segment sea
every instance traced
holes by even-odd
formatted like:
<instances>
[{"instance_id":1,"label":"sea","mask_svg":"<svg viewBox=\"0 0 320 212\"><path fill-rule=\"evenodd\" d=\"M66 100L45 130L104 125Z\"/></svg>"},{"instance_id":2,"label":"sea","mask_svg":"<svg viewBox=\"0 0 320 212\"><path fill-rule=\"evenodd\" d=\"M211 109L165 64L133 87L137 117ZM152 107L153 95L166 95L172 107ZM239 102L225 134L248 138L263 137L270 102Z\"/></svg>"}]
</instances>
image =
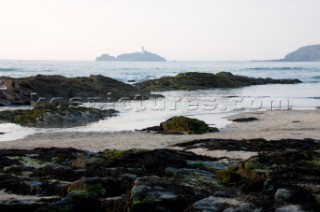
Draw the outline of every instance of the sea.
<instances>
[{"instance_id":1,"label":"sea","mask_svg":"<svg viewBox=\"0 0 320 212\"><path fill-rule=\"evenodd\" d=\"M211 126L215 126L223 130L231 121L223 117L247 111L274 110L290 110L315 109L320 107L320 62L261 62L239 61L228 61L198 62L194 61L184 62L177 61L173 62L106 62L84 61L24 61L0 60L0 76L6 76L16 78L38 75L59 75L70 77L97 75L107 76L129 84L132 84L146 80L159 78L165 76L174 76L180 73L189 72L217 73L223 71L230 72L234 74L258 78L291 79L300 79L302 84L282 85L278 84L250 86L241 88L229 89L217 89L190 91L170 91L161 93L165 98L137 101L99 104L95 103L86 103L85 106L95 107L103 109L113 108L119 111L118 116L110 118L84 126L66 129L43 129L28 127L22 127L18 125L6 123L0 123L0 132L5 132L0 137L0 141L7 141L19 139L37 133L60 132L108 132L131 131L157 125L173 116L186 116L192 118L197 118L205 121ZM0 107L0 110L8 110L31 108L30 106L22 107Z\"/></svg>"}]
</instances>

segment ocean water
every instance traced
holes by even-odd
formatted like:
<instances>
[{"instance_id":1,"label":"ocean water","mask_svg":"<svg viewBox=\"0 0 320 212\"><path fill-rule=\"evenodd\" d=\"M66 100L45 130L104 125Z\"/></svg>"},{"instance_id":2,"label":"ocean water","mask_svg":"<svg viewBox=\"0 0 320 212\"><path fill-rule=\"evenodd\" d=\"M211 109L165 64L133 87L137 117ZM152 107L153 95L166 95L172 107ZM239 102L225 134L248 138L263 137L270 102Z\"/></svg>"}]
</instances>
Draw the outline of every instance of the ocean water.
<instances>
[{"instance_id":1,"label":"ocean water","mask_svg":"<svg viewBox=\"0 0 320 212\"><path fill-rule=\"evenodd\" d=\"M320 82L320 62L272 62L186 62L106 62L84 61L10 61L0 60L0 76L21 77L31 76L39 74L48 75L61 75L70 77L95 75L99 74L111 77L124 82L131 80L142 81L144 80L158 78L162 76L173 76L179 73L194 71L199 72L216 73L222 71L228 71L233 73L247 76L258 77L287 78L298 78L306 82Z\"/></svg>"},{"instance_id":2,"label":"ocean water","mask_svg":"<svg viewBox=\"0 0 320 212\"><path fill-rule=\"evenodd\" d=\"M277 109L314 109L320 106L320 62L297 62L293 63L289 62L144 62L105 62L83 61L0 61L0 76L17 77L25 77L39 74L48 75L61 75L69 77L95 75L99 74L111 77L124 82L131 80L140 81L157 78L164 76L173 76L179 73L194 71L198 72L217 73L221 71L227 71L234 74L255 77L268 77L277 79L288 78L296 78L302 80L303 84L285 85L268 85L252 86L234 89L218 89L194 91L172 91L160 93L167 97L163 100L138 101L127 104L96 104L95 107L104 108L114 108L120 111L119 116L84 126L68 129L42 129L26 128L11 124L0 124L0 132L6 132L0 136L0 141L17 139L38 132L67 131L100 131L115 131L134 130L156 125L172 116L181 115L202 119L212 126L223 128L231 122L221 117L245 111ZM12 107L10 108L0 108L0 110L11 109L17 109Z\"/></svg>"}]
</instances>

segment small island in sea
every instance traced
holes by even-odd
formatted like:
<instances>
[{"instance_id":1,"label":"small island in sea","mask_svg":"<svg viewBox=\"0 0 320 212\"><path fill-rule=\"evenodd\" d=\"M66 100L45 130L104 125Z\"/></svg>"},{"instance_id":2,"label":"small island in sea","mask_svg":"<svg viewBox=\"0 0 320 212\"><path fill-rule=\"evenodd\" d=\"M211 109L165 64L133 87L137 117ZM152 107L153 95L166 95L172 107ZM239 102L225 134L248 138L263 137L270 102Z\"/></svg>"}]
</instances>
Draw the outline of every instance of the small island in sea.
<instances>
[{"instance_id":1,"label":"small island in sea","mask_svg":"<svg viewBox=\"0 0 320 212\"><path fill-rule=\"evenodd\" d=\"M128 53L122 54L116 57L112 56L111 56L108 54L103 54L95 59L97 60L95 61L166 61L166 59L158 55L144 50L144 48L143 46L141 52Z\"/></svg>"},{"instance_id":2,"label":"small island in sea","mask_svg":"<svg viewBox=\"0 0 320 212\"><path fill-rule=\"evenodd\" d=\"M297 62L305 62L320 61L320 44L318 45L313 45L302 47L286 55L284 59L276 60L277 61Z\"/></svg>"}]
</instances>

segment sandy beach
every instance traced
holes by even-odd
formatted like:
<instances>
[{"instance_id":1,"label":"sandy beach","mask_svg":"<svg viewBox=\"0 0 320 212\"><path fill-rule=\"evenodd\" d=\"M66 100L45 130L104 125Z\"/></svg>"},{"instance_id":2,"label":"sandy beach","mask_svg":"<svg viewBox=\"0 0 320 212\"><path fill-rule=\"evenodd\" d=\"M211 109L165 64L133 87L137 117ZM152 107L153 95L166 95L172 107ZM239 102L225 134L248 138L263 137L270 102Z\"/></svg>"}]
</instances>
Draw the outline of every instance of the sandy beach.
<instances>
[{"instance_id":1,"label":"sandy beach","mask_svg":"<svg viewBox=\"0 0 320 212\"><path fill-rule=\"evenodd\" d=\"M57 133L35 134L20 140L0 142L0 149L28 149L50 147L70 147L84 150L95 151L101 151L107 149L117 149L122 150L136 148L148 149L167 148L175 144L198 139L216 138L231 139L242 139L263 138L269 140L274 140L290 138L301 139L307 138L320 139L320 109L316 110L285 110L263 111L257 111L230 116L224 118L230 119L254 117L258 119L257 121L247 122L234 122L217 133L211 133L200 135L165 135L153 133L128 131L124 132L103 133L91 132L81 133L77 132Z\"/></svg>"}]
</instances>

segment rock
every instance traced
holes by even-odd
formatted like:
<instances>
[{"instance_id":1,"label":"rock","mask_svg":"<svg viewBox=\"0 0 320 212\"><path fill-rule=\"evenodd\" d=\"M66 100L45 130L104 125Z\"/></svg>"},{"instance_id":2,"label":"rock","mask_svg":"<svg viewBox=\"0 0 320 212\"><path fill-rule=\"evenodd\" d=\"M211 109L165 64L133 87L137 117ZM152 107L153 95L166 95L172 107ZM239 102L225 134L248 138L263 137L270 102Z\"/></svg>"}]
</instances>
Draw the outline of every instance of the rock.
<instances>
[{"instance_id":1,"label":"rock","mask_svg":"<svg viewBox=\"0 0 320 212\"><path fill-rule=\"evenodd\" d=\"M214 175L212 172L196 169L189 169L183 168L179 169L171 167L167 167L165 170L166 175L170 176L174 176L179 178L183 178L190 182L201 185L199 184L205 183L217 185L217 181L214 179Z\"/></svg>"},{"instance_id":2,"label":"rock","mask_svg":"<svg viewBox=\"0 0 320 212\"><path fill-rule=\"evenodd\" d=\"M39 101L40 99L45 99L45 101L50 101L51 99L59 97L65 102L70 102L70 99L77 97L79 102L100 101L100 102L115 101L121 98L126 97L133 99L137 93L146 97L143 99L148 99L150 92L148 91L139 89L131 85L120 82L111 78L98 75L92 75L89 77L84 77L68 78L61 76L52 76L39 75L31 77L21 78L0 77L0 87L4 87L5 89L0 90L0 102L5 102L5 104L14 105L30 105L32 101Z\"/></svg>"},{"instance_id":3,"label":"rock","mask_svg":"<svg viewBox=\"0 0 320 212\"><path fill-rule=\"evenodd\" d=\"M315 148L320 148L320 143L315 141L316 140L308 139L301 140L295 139L268 140L262 139L246 139L242 140L228 139L204 139L200 140L190 141L187 142L176 144L175 147L180 147L186 149L203 148L209 150L219 150L236 151L259 152L259 151L264 152L277 152L282 151L283 146L289 149L296 150L304 150L309 151ZM314 160L315 164L318 161Z\"/></svg>"},{"instance_id":4,"label":"rock","mask_svg":"<svg viewBox=\"0 0 320 212\"><path fill-rule=\"evenodd\" d=\"M205 122L197 119L193 119L181 116L176 116L172 118L171 118L166 121L161 123L160 126L157 126L146 128L139 131L146 131L148 132L153 131L168 134L201 134L211 132L216 132L220 131L218 129L213 127L209 127Z\"/></svg>"},{"instance_id":5,"label":"rock","mask_svg":"<svg viewBox=\"0 0 320 212\"><path fill-rule=\"evenodd\" d=\"M53 202L57 201L60 198L56 196L43 196L23 195L19 195L15 194L7 193L3 191L0 191L0 211L10 212L21 211L26 211L26 212L30 211L35 211L40 208L42 208Z\"/></svg>"},{"instance_id":6,"label":"rock","mask_svg":"<svg viewBox=\"0 0 320 212\"><path fill-rule=\"evenodd\" d=\"M163 132L163 128L160 126L152 126L154 127L149 127L139 130L136 129L135 131L144 131L149 133L150 132Z\"/></svg>"},{"instance_id":7,"label":"rock","mask_svg":"<svg viewBox=\"0 0 320 212\"><path fill-rule=\"evenodd\" d=\"M245 211L256 212L260 212L261 208L258 207L251 203L248 203L240 201L234 198L224 198L211 196L211 197L206 198L201 200L194 203L190 210L190 211L195 212L214 212L218 211L231 212L241 212Z\"/></svg>"},{"instance_id":8,"label":"rock","mask_svg":"<svg viewBox=\"0 0 320 212\"><path fill-rule=\"evenodd\" d=\"M127 182L122 183L115 179L107 177L85 177L70 184L68 188L68 192L77 191L86 191L91 196L115 197L120 195L126 192L128 188L127 187Z\"/></svg>"},{"instance_id":9,"label":"rock","mask_svg":"<svg viewBox=\"0 0 320 212\"><path fill-rule=\"evenodd\" d=\"M227 159L220 159L222 160L214 161L187 161L187 164L192 166L195 167L201 167L212 170L222 170L230 167L236 165L236 164L231 162Z\"/></svg>"},{"instance_id":10,"label":"rock","mask_svg":"<svg viewBox=\"0 0 320 212\"><path fill-rule=\"evenodd\" d=\"M106 110L102 110L94 108L76 107L71 107L67 104L63 104L58 106L51 104L45 104L34 107L32 110L18 110L0 111L0 120L10 122L24 126L30 126L42 128L65 128L85 125L89 123L98 121L105 118L115 116L117 113L117 111L110 109Z\"/></svg>"},{"instance_id":11,"label":"rock","mask_svg":"<svg viewBox=\"0 0 320 212\"><path fill-rule=\"evenodd\" d=\"M0 211L98 211L182 211L190 212L199 211L224 211L228 212L249 211L318 211L319 205L318 197L320 192L319 178L320 174L320 163L319 142L311 139L301 140L288 140L276 141L264 145L262 140L253 139L245 141L229 140L218 141L210 140L214 148L220 148L232 144L235 148L239 148L243 145L261 145L263 150L258 155L242 161L236 161L229 158L215 158L197 155L191 152L169 149L143 150L107 150L103 152L89 152L67 148L63 149L52 148L48 149L18 150L0 149ZM198 144L204 144L199 139Z\"/></svg>"},{"instance_id":12,"label":"rock","mask_svg":"<svg viewBox=\"0 0 320 212\"><path fill-rule=\"evenodd\" d=\"M122 196L114 197L110 197L105 199L102 204L102 209L106 209L103 211L114 212L127 212L129 207L129 197L126 195L120 195Z\"/></svg>"},{"instance_id":13,"label":"rock","mask_svg":"<svg viewBox=\"0 0 320 212\"><path fill-rule=\"evenodd\" d=\"M217 177L220 182L227 185L237 184L241 184L241 187L244 192L260 192L263 190L265 182L268 178L270 171L269 166L261 162L259 156L255 156L237 165L239 166L229 168L224 170L217 171Z\"/></svg>"},{"instance_id":14,"label":"rock","mask_svg":"<svg viewBox=\"0 0 320 212\"><path fill-rule=\"evenodd\" d=\"M71 212L81 211L86 212L99 211L100 207L100 202L98 198L89 195L88 192L84 191L73 191L75 192L71 192L66 196L61 199L61 200L51 204L43 209L45 211L73 211Z\"/></svg>"},{"instance_id":15,"label":"rock","mask_svg":"<svg viewBox=\"0 0 320 212\"><path fill-rule=\"evenodd\" d=\"M231 120L234 122L248 122L257 121L258 119L254 117L249 117L247 118L239 118Z\"/></svg>"},{"instance_id":16,"label":"rock","mask_svg":"<svg viewBox=\"0 0 320 212\"><path fill-rule=\"evenodd\" d=\"M202 134L207 132L211 132L218 131L217 128L211 128L203 121L195 119L188 118L181 116L179 117L175 117L171 118L164 122L163 121L160 125L162 129L163 127L164 132L171 133L177 132L191 134Z\"/></svg>"},{"instance_id":17,"label":"rock","mask_svg":"<svg viewBox=\"0 0 320 212\"><path fill-rule=\"evenodd\" d=\"M182 210L188 206L186 200L192 196L192 190L182 186L177 182L173 182L170 180L165 180L160 178L156 176L146 177L140 178L136 181L131 193L131 212L140 211L164 211L162 210L171 211L184 211ZM189 192L180 192L184 190L189 190Z\"/></svg>"},{"instance_id":18,"label":"rock","mask_svg":"<svg viewBox=\"0 0 320 212\"><path fill-rule=\"evenodd\" d=\"M261 212L262 210L262 209L258 207L251 203L242 203L238 206L234 207L230 207L224 210L224 212Z\"/></svg>"},{"instance_id":19,"label":"rock","mask_svg":"<svg viewBox=\"0 0 320 212\"><path fill-rule=\"evenodd\" d=\"M193 204L192 209L191 211L196 212L209 212L222 211L227 208L231 206L238 206L242 203L241 202L235 199L231 198L225 198L215 197L211 196L211 197L206 198L196 202Z\"/></svg>"},{"instance_id":20,"label":"rock","mask_svg":"<svg viewBox=\"0 0 320 212\"><path fill-rule=\"evenodd\" d=\"M202 133L207 131L207 125L203 122L198 120L186 118L187 117L174 117L160 124L160 125L164 130L166 132L180 132L184 133L184 132L192 134L193 133Z\"/></svg>"},{"instance_id":21,"label":"rock","mask_svg":"<svg viewBox=\"0 0 320 212\"><path fill-rule=\"evenodd\" d=\"M84 178L70 184L70 185L68 188L68 193L76 191L80 191L87 192L88 195L96 198L99 197L103 196L106 192L106 190L103 185L105 183L103 179L97 178Z\"/></svg>"},{"instance_id":22,"label":"rock","mask_svg":"<svg viewBox=\"0 0 320 212\"><path fill-rule=\"evenodd\" d=\"M136 87L142 89L146 89L150 91L158 91L181 90L197 90L202 89L225 88L235 88L253 85L274 84L290 84L301 83L301 81L297 79L279 79L279 80L267 78L253 78L242 76L234 75L228 72L222 72L215 74L205 73L191 72L178 74L174 77L164 77L157 79L149 80L135 84Z\"/></svg>"},{"instance_id":23,"label":"rock","mask_svg":"<svg viewBox=\"0 0 320 212\"><path fill-rule=\"evenodd\" d=\"M276 209L275 211L278 212L304 212L304 210L300 207L302 206L296 205L286 205L288 206L283 206Z\"/></svg>"},{"instance_id":24,"label":"rock","mask_svg":"<svg viewBox=\"0 0 320 212\"><path fill-rule=\"evenodd\" d=\"M302 47L295 51L286 55L284 59L280 60L281 61L320 61L320 45L310 45L312 46L308 46Z\"/></svg>"},{"instance_id":25,"label":"rock","mask_svg":"<svg viewBox=\"0 0 320 212\"><path fill-rule=\"evenodd\" d=\"M275 200L281 202L286 202L291 196L291 194L289 190L281 188L277 189L277 190L275 194Z\"/></svg>"},{"instance_id":26,"label":"rock","mask_svg":"<svg viewBox=\"0 0 320 212\"><path fill-rule=\"evenodd\" d=\"M88 157L90 158L84 157L86 158L78 158L72 163L72 167L77 168L84 169L91 165L96 164L100 164L104 161L102 159L93 157Z\"/></svg>"}]
</instances>

